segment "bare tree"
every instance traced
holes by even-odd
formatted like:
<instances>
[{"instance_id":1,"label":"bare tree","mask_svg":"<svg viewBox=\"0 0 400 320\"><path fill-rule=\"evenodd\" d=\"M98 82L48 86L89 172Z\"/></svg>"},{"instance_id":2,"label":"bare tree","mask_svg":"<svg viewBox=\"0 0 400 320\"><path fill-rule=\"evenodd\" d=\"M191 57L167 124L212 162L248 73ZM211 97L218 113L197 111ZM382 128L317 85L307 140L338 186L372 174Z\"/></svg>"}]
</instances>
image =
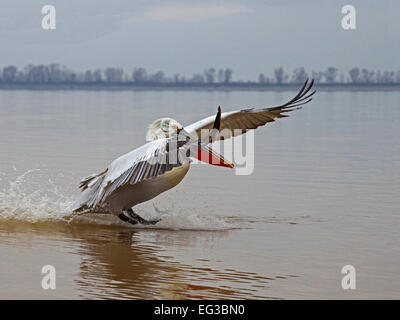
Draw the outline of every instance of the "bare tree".
<instances>
[{"instance_id":1,"label":"bare tree","mask_svg":"<svg viewBox=\"0 0 400 320\"><path fill-rule=\"evenodd\" d=\"M153 83L155 83L159 84L164 82L165 81L165 77L164 72L160 71L159 71L154 74L150 75L148 80Z\"/></svg>"},{"instance_id":2,"label":"bare tree","mask_svg":"<svg viewBox=\"0 0 400 320\"><path fill-rule=\"evenodd\" d=\"M352 83L359 83L360 81L360 72L359 68L355 67L353 68L349 71L349 75Z\"/></svg>"},{"instance_id":3,"label":"bare tree","mask_svg":"<svg viewBox=\"0 0 400 320\"><path fill-rule=\"evenodd\" d=\"M100 69L96 69L93 73L93 81L97 83L101 83L103 81L102 74L101 70Z\"/></svg>"},{"instance_id":4,"label":"bare tree","mask_svg":"<svg viewBox=\"0 0 400 320\"><path fill-rule=\"evenodd\" d=\"M336 82L336 78L338 73L338 69L334 67L329 67L325 72L325 78L327 83L332 83Z\"/></svg>"},{"instance_id":5,"label":"bare tree","mask_svg":"<svg viewBox=\"0 0 400 320\"><path fill-rule=\"evenodd\" d=\"M123 70L120 68L114 68L110 67L112 68L107 68L105 71L105 77L107 82L112 83L121 83L123 79Z\"/></svg>"},{"instance_id":6,"label":"bare tree","mask_svg":"<svg viewBox=\"0 0 400 320\"><path fill-rule=\"evenodd\" d=\"M92 83L93 81L93 76L91 71L89 70L87 70L84 75L84 82L88 83Z\"/></svg>"},{"instance_id":7,"label":"bare tree","mask_svg":"<svg viewBox=\"0 0 400 320\"><path fill-rule=\"evenodd\" d=\"M394 83L395 81L395 75L394 71L384 71L382 81L384 83Z\"/></svg>"},{"instance_id":8,"label":"bare tree","mask_svg":"<svg viewBox=\"0 0 400 320\"><path fill-rule=\"evenodd\" d=\"M178 83L181 82L181 77L179 73L175 73L177 74L174 74L173 79L174 83Z\"/></svg>"},{"instance_id":9,"label":"bare tree","mask_svg":"<svg viewBox=\"0 0 400 320\"><path fill-rule=\"evenodd\" d=\"M59 64L52 63L48 68L49 78L49 82L52 83L58 83L62 82L62 74L61 69Z\"/></svg>"},{"instance_id":10,"label":"bare tree","mask_svg":"<svg viewBox=\"0 0 400 320\"><path fill-rule=\"evenodd\" d=\"M223 83L224 81L224 71L223 69L219 69L218 72L218 74L217 78L219 83Z\"/></svg>"},{"instance_id":11,"label":"bare tree","mask_svg":"<svg viewBox=\"0 0 400 320\"><path fill-rule=\"evenodd\" d=\"M324 75L324 73L320 71L312 71L311 76L314 80L317 83L321 82L322 79Z\"/></svg>"},{"instance_id":12,"label":"bare tree","mask_svg":"<svg viewBox=\"0 0 400 320\"><path fill-rule=\"evenodd\" d=\"M147 81L147 73L146 69L141 67L142 68L135 68L132 75L132 80L136 83L141 84Z\"/></svg>"},{"instance_id":13,"label":"bare tree","mask_svg":"<svg viewBox=\"0 0 400 320\"><path fill-rule=\"evenodd\" d=\"M230 82L232 77L233 72L232 69L228 68L227 67L224 71L224 83L226 83L226 84Z\"/></svg>"},{"instance_id":14,"label":"bare tree","mask_svg":"<svg viewBox=\"0 0 400 320\"><path fill-rule=\"evenodd\" d=\"M364 83L374 83L375 81L375 73L374 71L370 71L364 68L361 72L361 81Z\"/></svg>"},{"instance_id":15,"label":"bare tree","mask_svg":"<svg viewBox=\"0 0 400 320\"><path fill-rule=\"evenodd\" d=\"M49 73L50 75L49 69L47 66L41 65L36 65L28 64L24 69L25 76L25 80L29 83L40 83L40 84L44 83L48 83L50 78Z\"/></svg>"},{"instance_id":16,"label":"bare tree","mask_svg":"<svg viewBox=\"0 0 400 320\"><path fill-rule=\"evenodd\" d=\"M189 81L190 83L201 84L205 83L205 79L203 75L199 74L194 74L190 80L189 78Z\"/></svg>"},{"instance_id":17,"label":"bare tree","mask_svg":"<svg viewBox=\"0 0 400 320\"><path fill-rule=\"evenodd\" d=\"M17 71L17 67L10 65L12 66L8 66L3 69L3 81L6 83L10 83L14 82L16 77Z\"/></svg>"},{"instance_id":18,"label":"bare tree","mask_svg":"<svg viewBox=\"0 0 400 320\"><path fill-rule=\"evenodd\" d=\"M285 73L283 67L280 67L274 70L274 72L275 80L277 84L281 84L287 81L288 77Z\"/></svg>"},{"instance_id":19,"label":"bare tree","mask_svg":"<svg viewBox=\"0 0 400 320\"><path fill-rule=\"evenodd\" d=\"M398 72L397 70L396 77L396 81L395 79L396 83L400 83L400 69Z\"/></svg>"},{"instance_id":20,"label":"bare tree","mask_svg":"<svg viewBox=\"0 0 400 320\"><path fill-rule=\"evenodd\" d=\"M204 72L205 79L207 83L211 84L215 82L215 72L216 72L214 68L209 68L208 70L207 68Z\"/></svg>"},{"instance_id":21,"label":"bare tree","mask_svg":"<svg viewBox=\"0 0 400 320\"><path fill-rule=\"evenodd\" d=\"M294 83L304 83L308 77L308 75L305 70L304 67L302 67L294 69L291 82L292 81Z\"/></svg>"},{"instance_id":22,"label":"bare tree","mask_svg":"<svg viewBox=\"0 0 400 320\"><path fill-rule=\"evenodd\" d=\"M260 84L266 83L266 78L262 72L260 75L259 73L258 79L258 83L262 83Z\"/></svg>"}]
</instances>

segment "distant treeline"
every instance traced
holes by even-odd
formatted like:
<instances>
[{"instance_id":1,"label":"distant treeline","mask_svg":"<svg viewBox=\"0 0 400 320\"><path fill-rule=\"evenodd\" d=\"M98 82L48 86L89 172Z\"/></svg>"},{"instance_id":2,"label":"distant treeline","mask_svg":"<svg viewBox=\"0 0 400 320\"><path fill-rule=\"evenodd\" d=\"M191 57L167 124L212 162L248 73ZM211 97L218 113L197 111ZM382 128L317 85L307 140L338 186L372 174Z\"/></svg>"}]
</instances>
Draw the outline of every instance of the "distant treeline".
<instances>
[{"instance_id":1,"label":"distant treeline","mask_svg":"<svg viewBox=\"0 0 400 320\"><path fill-rule=\"evenodd\" d=\"M377 71L354 67L346 74L340 73L336 67L330 67L323 71L306 71L304 67L294 69L291 73L287 73L283 67L275 68L273 76L265 76L262 72L257 79L248 81L233 79L233 70L229 68L222 69L208 68L201 73L197 73L189 77L177 73L172 76L168 76L162 71L151 73L147 72L145 68L134 68L133 72L127 73L122 68L110 67L104 69L88 70L84 72L75 72L64 66L58 64L42 65L35 65L29 64L21 70L12 65L0 69L0 85L61 85L65 84L80 85L100 85L104 86L111 85L116 86L120 85L145 86L153 85L160 86L201 86L220 85L243 86L255 85L259 86L268 85L281 85L295 83L302 83L308 78L313 78L317 83L332 84L400 84L400 71Z\"/></svg>"}]
</instances>

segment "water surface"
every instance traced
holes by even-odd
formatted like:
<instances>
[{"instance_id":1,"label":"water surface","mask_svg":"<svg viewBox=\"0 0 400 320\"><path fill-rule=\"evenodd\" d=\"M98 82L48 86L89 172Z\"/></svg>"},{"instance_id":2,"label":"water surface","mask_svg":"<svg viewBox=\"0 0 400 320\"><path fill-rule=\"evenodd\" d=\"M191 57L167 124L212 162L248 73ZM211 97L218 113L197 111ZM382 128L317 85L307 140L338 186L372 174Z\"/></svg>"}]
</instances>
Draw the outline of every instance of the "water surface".
<instances>
[{"instance_id":1,"label":"water surface","mask_svg":"<svg viewBox=\"0 0 400 320\"><path fill-rule=\"evenodd\" d=\"M253 174L239 177L230 169L204 165L194 165L179 187L135 208L144 217L163 217L162 221L154 227L131 227L112 217L97 214L70 220L69 207L79 194L77 185L81 178L104 169L112 159L141 145L144 141L147 125L157 118L169 115L185 125L214 113L218 104L226 111L238 108L279 104L292 96L295 92L260 92L142 91L46 91L0 90L0 298L44 298L65 299L84 298L201 299L206 298L243 299L400 298L399 199L400 181L400 121L400 92L319 92L311 104L287 117L255 131L255 166ZM57 273L57 290L46 291L41 288L41 267L46 264L54 265ZM341 288L341 267L352 264L357 270L357 290L349 291Z\"/></svg>"}]
</instances>

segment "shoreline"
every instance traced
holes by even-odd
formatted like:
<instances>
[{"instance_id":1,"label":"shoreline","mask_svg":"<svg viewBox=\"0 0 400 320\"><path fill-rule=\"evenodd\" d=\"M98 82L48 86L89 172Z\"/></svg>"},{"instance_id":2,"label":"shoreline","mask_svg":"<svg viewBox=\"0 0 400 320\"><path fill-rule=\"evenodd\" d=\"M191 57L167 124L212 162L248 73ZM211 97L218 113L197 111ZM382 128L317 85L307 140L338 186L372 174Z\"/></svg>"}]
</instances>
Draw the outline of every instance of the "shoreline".
<instances>
[{"instance_id":1,"label":"shoreline","mask_svg":"<svg viewBox=\"0 0 400 320\"><path fill-rule=\"evenodd\" d=\"M74 90L97 91L279 91L289 91L298 90L302 84L298 83L282 84L261 84L251 83L249 84L217 84L213 85L203 84L205 85L177 84L165 84L161 85L151 84L146 85L126 84L39 84L0 84L0 90ZM396 84L314 84L315 89L319 91L400 91L400 83Z\"/></svg>"}]
</instances>

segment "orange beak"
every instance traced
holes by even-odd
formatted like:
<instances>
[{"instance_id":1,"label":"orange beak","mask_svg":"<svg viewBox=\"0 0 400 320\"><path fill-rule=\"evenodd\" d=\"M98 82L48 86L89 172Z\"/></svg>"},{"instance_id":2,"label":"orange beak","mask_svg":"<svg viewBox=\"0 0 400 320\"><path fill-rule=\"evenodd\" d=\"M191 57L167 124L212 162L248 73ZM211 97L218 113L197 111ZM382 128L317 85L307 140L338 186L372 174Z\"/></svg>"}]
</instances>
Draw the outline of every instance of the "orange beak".
<instances>
[{"instance_id":1,"label":"orange beak","mask_svg":"<svg viewBox=\"0 0 400 320\"><path fill-rule=\"evenodd\" d=\"M209 147L206 146L201 148L197 149L197 159L203 162L213 165L225 167L234 168L234 164L225 160L223 157Z\"/></svg>"}]
</instances>

